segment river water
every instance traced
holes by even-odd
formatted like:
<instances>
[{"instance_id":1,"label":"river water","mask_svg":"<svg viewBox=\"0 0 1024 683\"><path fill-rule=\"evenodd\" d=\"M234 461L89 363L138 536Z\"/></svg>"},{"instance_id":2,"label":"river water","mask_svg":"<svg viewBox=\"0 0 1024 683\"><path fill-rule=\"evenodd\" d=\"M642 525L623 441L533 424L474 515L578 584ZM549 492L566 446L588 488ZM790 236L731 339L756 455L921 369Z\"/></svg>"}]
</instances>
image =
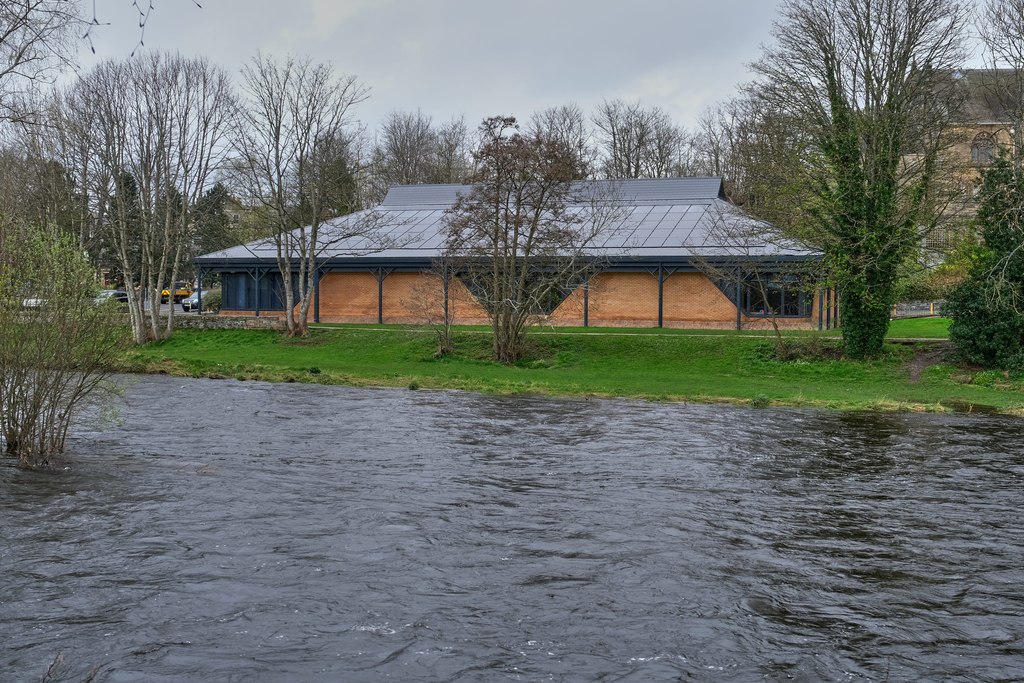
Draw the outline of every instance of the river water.
<instances>
[{"instance_id":1,"label":"river water","mask_svg":"<svg viewBox=\"0 0 1024 683\"><path fill-rule=\"evenodd\" d=\"M81 428L70 440L70 468L58 473L29 473L0 463L0 681L41 681L59 653L50 681L539 681L1024 680L1024 446L1021 421L994 417L860 414L366 389L144 377L130 379L119 425Z\"/></svg>"}]
</instances>

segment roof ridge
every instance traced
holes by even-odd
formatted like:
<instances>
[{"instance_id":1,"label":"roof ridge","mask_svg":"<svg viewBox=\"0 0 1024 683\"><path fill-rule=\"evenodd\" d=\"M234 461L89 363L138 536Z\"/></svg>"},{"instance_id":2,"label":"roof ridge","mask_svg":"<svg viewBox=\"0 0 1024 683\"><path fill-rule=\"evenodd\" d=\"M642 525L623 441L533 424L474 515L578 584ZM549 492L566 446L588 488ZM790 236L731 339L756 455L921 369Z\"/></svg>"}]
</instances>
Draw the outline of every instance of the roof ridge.
<instances>
[{"instance_id":1,"label":"roof ridge","mask_svg":"<svg viewBox=\"0 0 1024 683\"><path fill-rule=\"evenodd\" d=\"M624 196L618 197L625 204L642 203L646 201L679 201L710 200L724 198L724 179L719 176L694 176L690 177L579 180L573 183L576 189L622 187ZM417 206L452 206L460 195L467 193L474 186L467 184L412 184L408 185L392 185L379 207L387 209Z\"/></svg>"}]
</instances>

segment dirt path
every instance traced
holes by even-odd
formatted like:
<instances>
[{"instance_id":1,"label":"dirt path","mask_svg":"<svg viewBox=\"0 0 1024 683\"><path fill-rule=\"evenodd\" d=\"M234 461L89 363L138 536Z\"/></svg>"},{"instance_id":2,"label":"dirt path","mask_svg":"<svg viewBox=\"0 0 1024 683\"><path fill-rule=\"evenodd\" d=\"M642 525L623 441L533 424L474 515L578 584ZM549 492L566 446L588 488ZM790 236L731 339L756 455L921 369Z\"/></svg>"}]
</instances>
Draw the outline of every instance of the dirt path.
<instances>
[{"instance_id":1,"label":"dirt path","mask_svg":"<svg viewBox=\"0 0 1024 683\"><path fill-rule=\"evenodd\" d=\"M916 383L920 381L923 371L934 365L945 362L953 347L947 340L918 346L913 357L906 365L909 372L909 382Z\"/></svg>"}]
</instances>

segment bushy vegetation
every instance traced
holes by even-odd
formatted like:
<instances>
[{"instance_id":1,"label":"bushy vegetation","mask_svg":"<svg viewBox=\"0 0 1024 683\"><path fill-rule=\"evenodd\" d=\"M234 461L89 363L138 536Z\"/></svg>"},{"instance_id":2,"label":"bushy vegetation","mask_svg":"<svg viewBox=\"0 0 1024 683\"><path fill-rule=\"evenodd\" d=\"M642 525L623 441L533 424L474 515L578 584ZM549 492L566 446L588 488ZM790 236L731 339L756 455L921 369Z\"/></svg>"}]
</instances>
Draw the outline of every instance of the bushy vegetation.
<instances>
[{"instance_id":1,"label":"bushy vegetation","mask_svg":"<svg viewBox=\"0 0 1024 683\"><path fill-rule=\"evenodd\" d=\"M202 300L202 307L204 312L211 313L216 313L220 311L222 306L222 292L220 289L216 289L204 294Z\"/></svg>"},{"instance_id":2,"label":"bushy vegetation","mask_svg":"<svg viewBox=\"0 0 1024 683\"><path fill-rule=\"evenodd\" d=\"M965 360L985 366L1009 369L1024 369L1024 217L1024 174L1020 167L1004 157L984 173L981 190L981 204L976 218L983 242L977 249L976 260L968 278L949 295L944 311L952 318L950 337Z\"/></svg>"},{"instance_id":3,"label":"bushy vegetation","mask_svg":"<svg viewBox=\"0 0 1024 683\"><path fill-rule=\"evenodd\" d=\"M897 302L921 302L945 300L956 286L965 281L974 263L977 239L972 229L967 226L959 227L955 242L949 246L942 262L931 267L923 267L917 258L906 264L897 284L896 298Z\"/></svg>"},{"instance_id":4,"label":"bushy vegetation","mask_svg":"<svg viewBox=\"0 0 1024 683\"><path fill-rule=\"evenodd\" d=\"M97 289L91 265L69 236L50 235L43 232L13 230L4 235L0 257L0 439L6 452L27 467L42 467L64 449L65 437L74 413L88 402L103 398L106 378L114 370L129 336L119 304L111 300L99 306L94 299Z\"/></svg>"}]
</instances>

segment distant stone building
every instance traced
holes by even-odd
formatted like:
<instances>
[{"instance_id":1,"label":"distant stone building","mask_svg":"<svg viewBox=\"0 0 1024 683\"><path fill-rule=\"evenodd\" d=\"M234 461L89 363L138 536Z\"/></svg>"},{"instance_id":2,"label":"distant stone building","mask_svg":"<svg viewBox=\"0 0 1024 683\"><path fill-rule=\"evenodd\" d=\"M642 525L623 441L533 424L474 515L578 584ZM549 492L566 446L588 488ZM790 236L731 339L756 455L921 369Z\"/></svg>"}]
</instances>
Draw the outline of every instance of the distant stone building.
<instances>
[{"instance_id":1,"label":"distant stone building","mask_svg":"<svg viewBox=\"0 0 1024 683\"><path fill-rule=\"evenodd\" d=\"M972 168L977 169L990 164L997 158L1000 149L1013 150L1021 113L1023 107L1020 75L1008 70L962 70L954 73L960 102L956 118L963 127L961 140L954 148L954 153Z\"/></svg>"},{"instance_id":2,"label":"distant stone building","mask_svg":"<svg viewBox=\"0 0 1024 683\"><path fill-rule=\"evenodd\" d=\"M947 227L929 238L929 246L940 252L945 251L963 226L965 220L972 217L978 208L975 200L980 172L995 161L1001 152L1012 153L1021 139L1021 127L1024 114L1024 75L1011 70L965 69L953 72L956 131L956 141L950 150L949 157L953 166L948 179L959 192L961 200L949 208L952 219Z\"/></svg>"}]
</instances>

